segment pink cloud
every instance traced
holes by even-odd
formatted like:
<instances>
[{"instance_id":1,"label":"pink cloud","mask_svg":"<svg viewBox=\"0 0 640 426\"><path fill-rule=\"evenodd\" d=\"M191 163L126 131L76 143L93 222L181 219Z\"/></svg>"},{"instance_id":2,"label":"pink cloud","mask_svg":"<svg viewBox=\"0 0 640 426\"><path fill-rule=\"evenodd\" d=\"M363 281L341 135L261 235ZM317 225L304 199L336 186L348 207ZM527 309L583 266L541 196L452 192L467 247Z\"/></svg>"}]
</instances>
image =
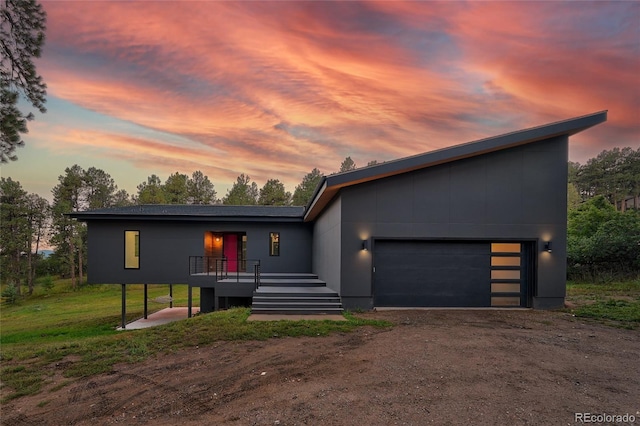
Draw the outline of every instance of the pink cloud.
<instances>
[{"instance_id":1,"label":"pink cloud","mask_svg":"<svg viewBox=\"0 0 640 426\"><path fill-rule=\"evenodd\" d=\"M243 171L258 179L279 178L293 188L312 167L334 172L344 157L351 154L360 165L372 159L386 160L606 108L610 109L608 128L630 140L638 141L638 55L630 55L629 44L637 46L638 30L632 28L609 39L580 24L600 17L602 5L592 3L576 17L576 6L527 2L499 3L374 2L370 3L112 2L64 3L46 2L49 17L48 50L42 61L42 70L52 95L97 112L168 134L182 137L189 142L179 147L161 141L115 138L109 129L96 129L94 148L110 143L119 157L146 167L208 167L232 180ZM580 146L607 147L621 143L609 134L593 133L576 140ZM226 158L224 167L214 160ZM69 138L81 137L70 131Z\"/></svg>"},{"instance_id":2,"label":"pink cloud","mask_svg":"<svg viewBox=\"0 0 640 426\"><path fill-rule=\"evenodd\" d=\"M543 117L569 116L609 108L611 125L622 128L635 127L637 132L640 107L640 87L638 77L640 70L640 56L631 53L638 50L638 30L637 21L615 38L607 37L594 31L593 22L602 18L599 3L582 4L579 10L564 3L511 3L476 3L458 16L455 32L465 50L468 70L481 72L491 76L492 84L529 104L532 112ZM564 16L571 12L575 13L572 23L553 17ZM640 18L638 6L620 5L629 8Z\"/></svg>"}]
</instances>

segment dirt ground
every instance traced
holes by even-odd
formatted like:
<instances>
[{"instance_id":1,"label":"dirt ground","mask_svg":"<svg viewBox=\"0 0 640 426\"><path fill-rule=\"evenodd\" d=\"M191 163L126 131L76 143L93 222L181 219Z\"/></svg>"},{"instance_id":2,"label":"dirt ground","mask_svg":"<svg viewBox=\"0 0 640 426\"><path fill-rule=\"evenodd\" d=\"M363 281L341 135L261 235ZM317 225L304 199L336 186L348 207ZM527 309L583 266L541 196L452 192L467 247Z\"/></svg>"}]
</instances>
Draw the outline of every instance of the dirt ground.
<instances>
[{"instance_id":1,"label":"dirt ground","mask_svg":"<svg viewBox=\"0 0 640 426\"><path fill-rule=\"evenodd\" d=\"M79 380L56 391L45 390L34 396L19 398L2 407L2 425L109 425L113 424L194 425L380 425L471 424L504 425L524 424L547 425L575 424L575 413L633 414L640 425L640 331L618 329L579 320L566 313L535 311L408 310L365 313L361 316L389 320L397 324L389 329L360 328L351 333L314 338L284 338L255 342L224 342L162 356L135 365L117 365L112 373Z\"/></svg>"}]
</instances>

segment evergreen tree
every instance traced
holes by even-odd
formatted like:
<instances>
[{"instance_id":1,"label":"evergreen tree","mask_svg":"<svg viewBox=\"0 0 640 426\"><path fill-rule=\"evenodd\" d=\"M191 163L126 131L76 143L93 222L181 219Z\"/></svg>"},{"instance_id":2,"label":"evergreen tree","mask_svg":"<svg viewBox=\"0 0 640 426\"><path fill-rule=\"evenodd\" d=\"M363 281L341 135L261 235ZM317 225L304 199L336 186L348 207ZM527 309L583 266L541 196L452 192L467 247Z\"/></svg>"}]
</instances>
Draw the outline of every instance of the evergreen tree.
<instances>
[{"instance_id":1,"label":"evergreen tree","mask_svg":"<svg viewBox=\"0 0 640 426\"><path fill-rule=\"evenodd\" d=\"M282 183L277 179L269 179L260 190L259 194L258 203L260 205L285 206L291 204L291 193L286 191L283 183Z\"/></svg>"},{"instance_id":2,"label":"evergreen tree","mask_svg":"<svg viewBox=\"0 0 640 426\"><path fill-rule=\"evenodd\" d=\"M580 195L574 183L567 183L567 209L570 210L577 208L580 204L581 200Z\"/></svg>"},{"instance_id":3,"label":"evergreen tree","mask_svg":"<svg viewBox=\"0 0 640 426\"><path fill-rule=\"evenodd\" d=\"M188 187L188 181L189 179L187 175L176 172L169 176L162 187L162 190L164 194L165 203L170 204L186 204L189 198Z\"/></svg>"},{"instance_id":4,"label":"evergreen tree","mask_svg":"<svg viewBox=\"0 0 640 426\"><path fill-rule=\"evenodd\" d=\"M25 263L23 257L29 248L27 242L28 223L26 206L27 196L20 183L9 178L0 178L0 217L1 245L0 249L2 274L3 281L17 289L17 294L20 295L21 281L25 274Z\"/></svg>"},{"instance_id":5,"label":"evergreen tree","mask_svg":"<svg viewBox=\"0 0 640 426\"><path fill-rule=\"evenodd\" d=\"M157 175L153 174L147 178L147 182L143 182L137 186L138 192L136 199L136 204L162 204L166 203L166 199L160 179Z\"/></svg>"},{"instance_id":6,"label":"evergreen tree","mask_svg":"<svg viewBox=\"0 0 640 426\"><path fill-rule=\"evenodd\" d=\"M3 178L0 181L0 266L3 280L16 288L19 296L22 282L27 283L30 295L33 291L35 272L35 261L38 256L34 256L33 249L37 253L40 241L44 236L47 225L49 205L45 199L35 194L27 194L22 188L19 182Z\"/></svg>"},{"instance_id":7,"label":"evergreen tree","mask_svg":"<svg viewBox=\"0 0 640 426\"><path fill-rule=\"evenodd\" d=\"M579 192L584 200L600 195L605 196L616 208L619 204L621 209L625 208L624 200L629 196L640 197L640 147L637 151L627 147L622 149L618 148L602 151L597 157L589 159L586 164L569 163L569 178L570 182L574 181Z\"/></svg>"},{"instance_id":8,"label":"evergreen tree","mask_svg":"<svg viewBox=\"0 0 640 426\"><path fill-rule=\"evenodd\" d=\"M116 191L113 196L113 201L112 206L115 207L120 207L132 205L133 203L130 196L129 195L126 190L122 189L117 191Z\"/></svg>"},{"instance_id":9,"label":"evergreen tree","mask_svg":"<svg viewBox=\"0 0 640 426\"><path fill-rule=\"evenodd\" d=\"M314 168L311 172L304 176L300 184L295 188L292 199L292 204L298 206L306 206L310 202L314 192L319 183L322 179L322 175L319 169Z\"/></svg>"},{"instance_id":10,"label":"evergreen tree","mask_svg":"<svg viewBox=\"0 0 640 426\"><path fill-rule=\"evenodd\" d=\"M82 245L85 225L70 218L65 214L81 210L82 204L82 196L84 181L84 171L77 164L70 168L66 168L64 175L58 176L59 183L52 190L54 200L52 207L52 230L51 243L56 246L56 252L59 251L71 278L73 289L77 288L76 270L81 283L83 279L83 261L84 253Z\"/></svg>"},{"instance_id":11,"label":"evergreen tree","mask_svg":"<svg viewBox=\"0 0 640 426\"><path fill-rule=\"evenodd\" d=\"M217 195L213 185L207 176L200 171L194 171L191 178L187 183L188 200L189 204L215 204L217 201L216 197Z\"/></svg>"},{"instance_id":12,"label":"evergreen tree","mask_svg":"<svg viewBox=\"0 0 640 426\"><path fill-rule=\"evenodd\" d=\"M115 194L117 189L117 186L109 174L100 169L91 167L83 172L83 188L85 207L90 210L110 207L114 205Z\"/></svg>"},{"instance_id":13,"label":"evergreen tree","mask_svg":"<svg viewBox=\"0 0 640 426\"><path fill-rule=\"evenodd\" d=\"M50 207L48 201L42 197L36 194L29 194L26 199L27 227L27 282L30 296L34 290L34 283L36 271L36 263L39 259L38 252L41 240L43 239L48 228L48 222L50 215Z\"/></svg>"},{"instance_id":14,"label":"evergreen tree","mask_svg":"<svg viewBox=\"0 0 640 426\"><path fill-rule=\"evenodd\" d=\"M249 176L242 173L223 199L223 204L230 205L256 205L259 193L258 188L256 183L251 181Z\"/></svg>"},{"instance_id":15,"label":"evergreen tree","mask_svg":"<svg viewBox=\"0 0 640 426\"><path fill-rule=\"evenodd\" d=\"M345 158L345 159L341 164L339 172L341 172L340 173L349 171L354 170L356 169L356 165L354 161L352 160L350 156L349 156Z\"/></svg>"},{"instance_id":16,"label":"evergreen tree","mask_svg":"<svg viewBox=\"0 0 640 426\"><path fill-rule=\"evenodd\" d=\"M46 86L41 77L37 73L33 59L40 57L45 38L46 20L46 14L42 6L34 0L3 0L0 4L0 162L4 163L10 160L16 160L15 148L24 145L21 134L27 133L27 121L33 119L33 113L25 114L18 109L18 101L21 96L42 113L46 112L44 105L46 98Z\"/></svg>"}]
</instances>

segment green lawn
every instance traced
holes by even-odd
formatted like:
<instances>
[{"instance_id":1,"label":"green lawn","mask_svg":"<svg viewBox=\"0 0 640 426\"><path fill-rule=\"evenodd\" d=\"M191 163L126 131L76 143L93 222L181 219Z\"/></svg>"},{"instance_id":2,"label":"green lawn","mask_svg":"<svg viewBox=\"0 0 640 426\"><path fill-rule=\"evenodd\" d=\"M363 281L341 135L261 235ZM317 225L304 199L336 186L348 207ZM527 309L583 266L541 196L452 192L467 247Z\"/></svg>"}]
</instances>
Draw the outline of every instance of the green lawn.
<instances>
[{"instance_id":1,"label":"green lawn","mask_svg":"<svg viewBox=\"0 0 640 426\"><path fill-rule=\"evenodd\" d=\"M51 291L45 291L37 286L33 296L22 299L15 305L3 305L0 317L0 343L3 347L7 344L29 343L38 345L65 341L71 339L113 334L121 321L121 285L85 285L75 291L70 290L68 280L59 280ZM128 321L142 317L144 300L143 293L143 285L127 285L127 317ZM187 306L187 285L173 285L174 306ZM148 298L152 299L169 294L169 285L148 285ZM148 302L149 313L162 309L169 305ZM199 305L199 291L193 291L194 307Z\"/></svg>"},{"instance_id":2,"label":"green lawn","mask_svg":"<svg viewBox=\"0 0 640 426\"><path fill-rule=\"evenodd\" d=\"M578 317L594 319L605 324L623 328L634 329L640 327L640 279L628 281L598 284L567 282L567 302L569 302L571 312Z\"/></svg>"},{"instance_id":3,"label":"green lawn","mask_svg":"<svg viewBox=\"0 0 640 426\"><path fill-rule=\"evenodd\" d=\"M121 319L121 294L119 285L84 286L75 291L69 290L68 282L58 281L53 290L46 292L40 288L33 296L22 299L15 305L3 305L0 315L0 360L3 366L0 371L2 402L21 396L39 392L48 381L51 374L50 364L67 358L74 360L63 370L66 377L81 377L110 371L115 363L141 361L154 354L174 351L183 348L207 345L219 340L259 340L289 336L322 336L334 332L347 332L361 325L391 326L385 322L358 319L346 312L347 321L290 321L246 322L251 310L240 308L203 315L148 329L119 332L115 330ZM127 285L127 304L128 320L141 317L143 312L143 286ZM187 287L174 285L174 306L187 306ZM149 285L149 298L168 295L168 286L153 286ZM149 303L150 312L168 306ZM194 291L194 307L199 303Z\"/></svg>"}]
</instances>

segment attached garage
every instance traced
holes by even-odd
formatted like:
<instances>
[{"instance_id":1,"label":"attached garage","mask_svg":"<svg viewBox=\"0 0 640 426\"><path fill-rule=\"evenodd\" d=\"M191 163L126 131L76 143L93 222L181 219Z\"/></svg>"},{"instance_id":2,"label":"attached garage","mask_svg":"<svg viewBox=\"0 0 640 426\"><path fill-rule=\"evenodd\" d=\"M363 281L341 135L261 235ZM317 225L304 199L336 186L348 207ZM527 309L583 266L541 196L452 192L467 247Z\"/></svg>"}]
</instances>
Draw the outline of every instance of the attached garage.
<instances>
[{"instance_id":1,"label":"attached garage","mask_svg":"<svg viewBox=\"0 0 640 426\"><path fill-rule=\"evenodd\" d=\"M526 307L530 305L527 285L531 280L532 243L510 242L464 241L384 240L375 241L373 253L374 257L374 274L373 285L374 307Z\"/></svg>"},{"instance_id":2,"label":"attached garage","mask_svg":"<svg viewBox=\"0 0 640 426\"><path fill-rule=\"evenodd\" d=\"M377 307L530 307L537 309L559 308L564 305L566 279L567 195L566 187L569 137L605 121L608 114L604 111L584 116L513 132L326 176L321 181L305 212L304 221L313 223L312 270L339 294L346 309L370 309Z\"/></svg>"}]
</instances>

